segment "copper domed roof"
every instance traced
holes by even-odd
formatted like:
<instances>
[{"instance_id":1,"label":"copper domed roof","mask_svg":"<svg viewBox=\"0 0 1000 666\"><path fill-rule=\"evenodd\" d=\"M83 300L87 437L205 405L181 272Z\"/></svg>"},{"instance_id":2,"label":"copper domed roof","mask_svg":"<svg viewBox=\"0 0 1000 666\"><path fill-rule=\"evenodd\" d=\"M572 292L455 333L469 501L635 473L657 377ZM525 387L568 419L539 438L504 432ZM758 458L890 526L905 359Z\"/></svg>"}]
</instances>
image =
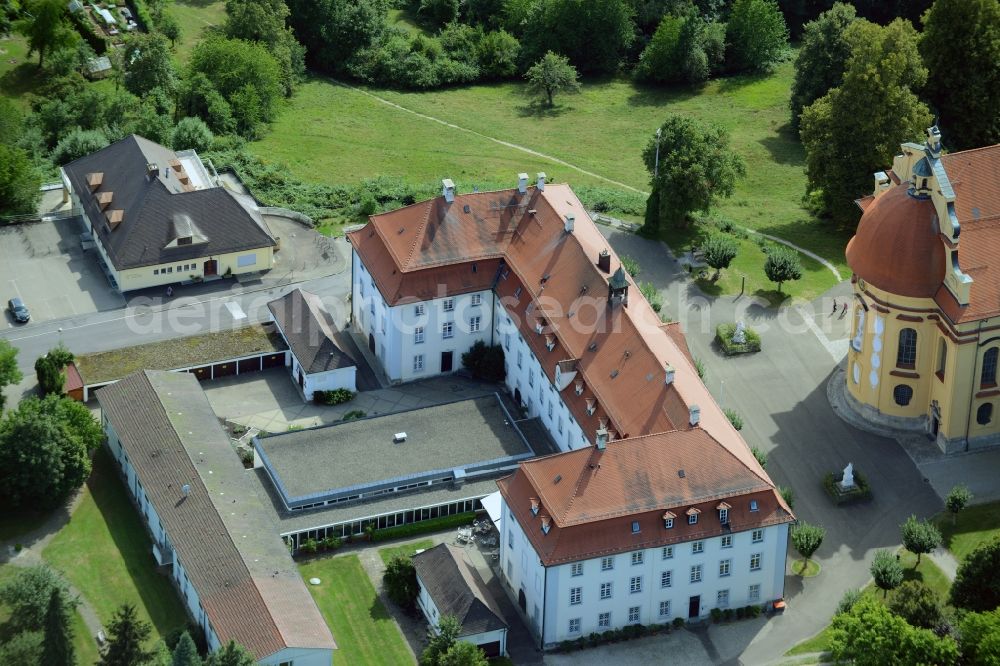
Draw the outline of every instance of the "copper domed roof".
<instances>
[{"instance_id":1,"label":"copper domed roof","mask_svg":"<svg viewBox=\"0 0 1000 666\"><path fill-rule=\"evenodd\" d=\"M933 297L943 280L946 264L945 250L939 235L933 204L930 199L918 199L907 194L908 183L904 183L889 190L870 204L863 214L856 233L847 246L846 254L847 262L856 275L875 287L896 295L914 297Z\"/></svg>"}]
</instances>

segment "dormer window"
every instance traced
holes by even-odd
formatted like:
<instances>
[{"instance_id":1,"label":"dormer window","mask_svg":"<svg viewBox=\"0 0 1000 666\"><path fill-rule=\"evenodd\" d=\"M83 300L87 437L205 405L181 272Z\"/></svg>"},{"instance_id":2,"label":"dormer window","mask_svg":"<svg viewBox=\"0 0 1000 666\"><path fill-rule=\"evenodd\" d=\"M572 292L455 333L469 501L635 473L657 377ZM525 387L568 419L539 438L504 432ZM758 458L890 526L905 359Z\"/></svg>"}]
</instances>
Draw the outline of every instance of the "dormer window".
<instances>
[{"instance_id":1,"label":"dormer window","mask_svg":"<svg viewBox=\"0 0 1000 666\"><path fill-rule=\"evenodd\" d=\"M671 512L668 511L663 514L663 518L664 524L665 529L672 529L674 525L674 520L676 516Z\"/></svg>"},{"instance_id":2,"label":"dormer window","mask_svg":"<svg viewBox=\"0 0 1000 666\"><path fill-rule=\"evenodd\" d=\"M724 525L728 524L728 511L732 508L729 504L725 502L721 502L716 508L719 513L720 524Z\"/></svg>"},{"instance_id":3,"label":"dormer window","mask_svg":"<svg viewBox=\"0 0 1000 666\"><path fill-rule=\"evenodd\" d=\"M750 511L753 512L757 512L759 509L757 500L751 500L750 503Z\"/></svg>"},{"instance_id":4,"label":"dormer window","mask_svg":"<svg viewBox=\"0 0 1000 666\"><path fill-rule=\"evenodd\" d=\"M639 521L632 521L631 526L631 533L636 534L640 532L640 525Z\"/></svg>"},{"instance_id":5,"label":"dormer window","mask_svg":"<svg viewBox=\"0 0 1000 666\"><path fill-rule=\"evenodd\" d=\"M547 534L550 530L550 518L547 516L541 516L541 529L543 534Z\"/></svg>"},{"instance_id":6,"label":"dormer window","mask_svg":"<svg viewBox=\"0 0 1000 666\"><path fill-rule=\"evenodd\" d=\"M583 382L576 382L575 387L575 394L578 396L582 395L584 390L584 386Z\"/></svg>"},{"instance_id":7,"label":"dormer window","mask_svg":"<svg viewBox=\"0 0 1000 666\"><path fill-rule=\"evenodd\" d=\"M587 404L586 411L588 416L592 416L596 411L597 405L596 400L591 398L587 400Z\"/></svg>"},{"instance_id":8,"label":"dormer window","mask_svg":"<svg viewBox=\"0 0 1000 666\"><path fill-rule=\"evenodd\" d=\"M688 524L691 525L697 524L698 520L698 516L701 512L699 509L692 507L685 513L688 517Z\"/></svg>"},{"instance_id":9,"label":"dormer window","mask_svg":"<svg viewBox=\"0 0 1000 666\"><path fill-rule=\"evenodd\" d=\"M545 324L543 319L540 318L536 320L535 330L537 334L542 334Z\"/></svg>"},{"instance_id":10,"label":"dormer window","mask_svg":"<svg viewBox=\"0 0 1000 666\"><path fill-rule=\"evenodd\" d=\"M546 335L546 347L549 351L553 351L556 344L556 338L552 335Z\"/></svg>"},{"instance_id":11,"label":"dormer window","mask_svg":"<svg viewBox=\"0 0 1000 666\"><path fill-rule=\"evenodd\" d=\"M191 245L193 241L191 235L186 237L178 238L177 241L177 245L180 246Z\"/></svg>"},{"instance_id":12,"label":"dormer window","mask_svg":"<svg viewBox=\"0 0 1000 666\"><path fill-rule=\"evenodd\" d=\"M533 516L537 516L540 508L539 500L536 498L530 498L531 508L531 512Z\"/></svg>"}]
</instances>

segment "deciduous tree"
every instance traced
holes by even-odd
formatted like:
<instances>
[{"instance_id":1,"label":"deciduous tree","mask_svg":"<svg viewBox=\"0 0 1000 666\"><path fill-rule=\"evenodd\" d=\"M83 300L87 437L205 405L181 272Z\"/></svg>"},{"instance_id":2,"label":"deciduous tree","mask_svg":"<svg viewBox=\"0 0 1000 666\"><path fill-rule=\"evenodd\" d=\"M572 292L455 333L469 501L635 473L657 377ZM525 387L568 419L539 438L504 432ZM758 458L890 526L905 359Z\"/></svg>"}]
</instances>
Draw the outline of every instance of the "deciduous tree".
<instances>
[{"instance_id":1,"label":"deciduous tree","mask_svg":"<svg viewBox=\"0 0 1000 666\"><path fill-rule=\"evenodd\" d=\"M1000 607L1000 536L978 546L959 565L950 593L951 604L956 607L979 612L990 611Z\"/></svg>"},{"instance_id":2,"label":"deciduous tree","mask_svg":"<svg viewBox=\"0 0 1000 666\"><path fill-rule=\"evenodd\" d=\"M941 544L942 538L940 531L933 525L926 521L919 521L912 514L901 526L901 534L904 547L911 552L917 555L917 560L914 568L919 565L922 554L931 552Z\"/></svg>"},{"instance_id":3,"label":"deciduous tree","mask_svg":"<svg viewBox=\"0 0 1000 666\"><path fill-rule=\"evenodd\" d=\"M554 94L559 93L573 93L578 91L580 87L575 66L571 65L566 57L549 51L527 71L525 77L528 81L527 88L531 94L544 95L548 105L553 106Z\"/></svg>"},{"instance_id":4,"label":"deciduous tree","mask_svg":"<svg viewBox=\"0 0 1000 666\"><path fill-rule=\"evenodd\" d=\"M903 569L897 556L888 550L878 550L875 554L870 569L871 574L877 587L883 590L885 598L889 590L894 589L900 585L903 579Z\"/></svg>"},{"instance_id":5,"label":"deciduous tree","mask_svg":"<svg viewBox=\"0 0 1000 666\"><path fill-rule=\"evenodd\" d=\"M713 280L717 280L722 269L728 268L733 260L738 255L738 245L733 239L717 234L711 236L702 244L701 249L705 261L710 267L715 269L715 274Z\"/></svg>"},{"instance_id":6,"label":"deciduous tree","mask_svg":"<svg viewBox=\"0 0 1000 666\"><path fill-rule=\"evenodd\" d=\"M935 664L939 666L949 666L957 663L959 654L955 642L950 638L940 638L928 630L910 626L903 618L895 615L883 604L873 599L862 599L856 603L850 611L836 615L831 624L830 653L835 663L849 662L857 666L885 666L891 664Z\"/></svg>"},{"instance_id":7,"label":"deciduous tree","mask_svg":"<svg viewBox=\"0 0 1000 666\"><path fill-rule=\"evenodd\" d=\"M1000 3L995 0L936 0L924 17L924 28L919 48L929 72L924 93L935 113L939 115L945 144L958 149L968 149L1000 143L1000 22Z\"/></svg>"},{"instance_id":8,"label":"deciduous tree","mask_svg":"<svg viewBox=\"0 0 1000 666\"><path fill-rule=\"evenodd\" d=\"M441 657L438 662L438 666L488 666L489 662L484 652L476 645L467 641L456 641L451 646Z\"/></svg>"},{"instance_id":9,"label":"deciduous tree","mask_svg":"<svg viewBox=\"0 0 1000 666\"><path fill-rule=\"evenodd\" d=\"M230 640L229 643L209 655L206 661L206 666L253 666L257 663L253 656L245 647Z\"/></svg>"},{"instance_id":10,"label":"deciduous tree","mask_svg":"<svg viewBox=\"0 0 1000 666\"><path fill-rule=\"evenodd\" d=\"M689 214L695 211L706 211L717 199L732 196L737 180L745 175L745 166L741 157L730 148L728 133L718 125L705 124L688 117L671 115L660 128L660 135L651 137L643 153L643 159L651 178L653 193L656 197L656 208L652 211L656 224L650 232L667 225L682 226L687 223ZM657 161L657 146L660 155ZM647 216L647 227L651 222Z\"/></svg>"},{"instance_id":11,"label":"deciduous tree","mask_svg":"<svg viewBox=\"0 0 1000 666\"><path fill-rule=\"evenodd\" d=\"M205 122L197 117L185 117L180 120L174 128L171 137L171 145L176 150L184 150L193 149L199 152L205 152L210 149L214 140L214 135Z\"/></svg>"},{"instance_id":12,"label":"deciduous tree","mask_svg":"<svg viewBox=\"0 0 1000 666\"><path fill-rule=\"evenodd\" d=\"M273 118L277 103L282 94L281 75L278 63L263 45L245 40L212 37L199 43L193 51L189 67L191 72L203 74L214 87L231 105L234 116L239 109L243 132L253 129L256 121L267 122Z\"/></svg>"},{"instance_id":13,"label":"deciduous tree","mask_svg":"<svg viewBox=\"0 0 1000 666\"><path fill-rule=\"evenodd\" d=\"M416 601L419 591L415 569L410 557L399 555L390 560L383 575L383 580L388 596L394 603L407 610L412 609Z\"/></svg>"},{"instance_id":14,"label":"deciduous tree","mask_svg":"<svg viewBox=\"0 0 1000 666\"><path fill-rule=\"evenodd\" d=\"M898 19L885 27L862 21L853 22L845 33L852 50L841 84L802 111L800 132L806 151L806 167L809 187L821 208L843 224L853 224L859 214L853 200L870 193L872 173L887 167L903 142L918 139L931 121L931 113L913 92L920 89L926 79L926 72L917 50L917 34L910 23Z\"/></svg>"},{"instance_id":15,"label":"deciduous tree","mask_svg":"<svg viewBox=\"0 0 1000 666\"><path fill-rule=\"evenodd\" d=\"M768 249L764 265L764 272L769 280L778 284L778 291L781 292L783 282L801 279L802 273L801 263L797 251L782 247L772 247Z\"/></svg>"},{"instance_id":16,"label":"deciduous tree","mask_svg":"<svg viewBox=\"0 0 1000 666\"><path fill-rule=\"evenodd\" d=\"M22 214L35 212L40 198L41 176L27 153L19 147L11 146L0 142L0 214Z\"/></svg>"},{"instance_id":17,"label":"deciduous tree","mask_svg":"<svg viewBox=\"0 0 1000 666\"><path fill-rule=\"evenodd\" d=\"M389 2L385 0L289 0L290 22L296 34L305 46L312 63L326 71L345 72L352 56L360 50L370 47L385 30L385 20Z\"/></svg>"},{"instance_id":18,"label":"deciduous tree","mask_svg":"<svg viewBox=\"0 0 1000 666\"><path fill-rule=\"evenodd\" d=\"M949 492L945 499L945 506L952 515L952 524L957 524L957 515L966 507L973 497L967 486L960 484L953 487Z\"/></svg>"},{"instance_id":19,"label":"deciduous tree","mask_svg":"<svg viewBox=\"0 0 1000 666\"><path fill-rule=\"evenodd\" d=\"M850 53L850 45L845 35L847 29L856 19L855 7L838 1L815 20L807 23L795 63L795 71L790 102L792 128L798 130L802 110L834 88L841 84L846 63Z\"/></svg>"},{"instance_id":20,"label":"deciduous tree","mask_svg":"<svg viewBox=\"0 0 1000 666\"><path fill-rule=\"evenodd\" d=\"M103 129L82 129L78 127L71 130L62 137L56 145L51 154L52 161L56 164L62 166L79 158L95 152L109 145L110 141Z\"/></svg>"},{"instance_id":21,"label":"deciduous tree","mask_svg":"<svg viewBox=\"0 0 1000 666\"><path fill-rule=\"evenodd\" d=\"M608 74L616 72L622 58L634 40L634 26L629 5L623 0L542 0L531 6L520 42L527 62L535 62L550 50L565 56L582 74Z\"/></svg>"},{"instance_id":22,"label":"deciduous tree","mask_svg":"<svg viewBox=\"0 0 1000 666\"><path fill-rule=\"evenodd\" d=\"M150 636L152 629L150 624L140 619L137 615L135 606L128 604L124 604L117 609L113 618L108 626L108 646L96 666L142 666L153 658L154 652L147 649L144 645Z\"/></svg>"},{"instance_id":23,"label":"deciduous tree","mask_svg":"<svg viewBox=\"0 0 1000 666\"><path fill-rule=\"evenodd\" d=\"M729 20L727 24L727 38L729 45L728 61L731 68L738 71L767 72L785 57L788 46L788 31L781 13L774 0L736 0L732 6Z\"/></svg>"},{"instance_id":24,"label":"deciduous tree","mask_svg":"<svg viewBox=\"0 0 1000 666\"><path fill-rule=\"evenodd\" d=\"M35 565L17 570L17 573L0 587L0 599L7 607L11 613L7 627L16 632L26 630L39 630L44 627L52 592L58 590L64 603L72 610L80 602L69 594L65 583L48 565Z\"/></svg>"},{"instance_id":25,"label":"deciduous tree","mask_svg":"<svg viewBox=\"0 0 1000 666\"><path fill-rule=\"evenodd\" d=\"M0 340L0 411L1 413L5 403L5 398L3 394L3 390L5 386L16 384L23 380L23 376L18 367L17 362L18 349L5 340Z\"/></svg>"},{"instance_id":26,"label":"deciduous tree","mask_svg":"<svg viewBox=\"0 0 1000 666\"><path fill-rule=\"evenodd\" d=\"M801 521L791 529L791 537L793 545L800 555L808 562L821 545L825 536L825 529L820 526L811 524L804 521Z\"/></svg>"},{"instance_id":27,"label":"deciduous tree","mask_svg":"<svg viewBox=\"0 0 1000 666\"><path fill-rule=\"evenodd\" d=\"M511 34L502 29L485 33L477 46L477 58L481 74L487 78L509 78L517 72L519 55L521 49L519 41Z\"/></svg>"},{"instance_id":28,"label":"deciduous tree","mask_svg":"<svg viewBox=\"0 0 1000 666\"><path fill-rule=\"evenodd\" d=\"M158 32L134 33L128 37L123 58L125 68L124 81L125 87L134 94L141 97L158 88L171 95L176 91L177 79L172 62L168 40L164 35Z\"/></svg>"},{"instance_id":29,"label":"deciduous tree","mask_svg":"<svg viewBox=\"0 0 1000 666\"><path fill-rule=\"evenodd\" d=\"M893 593L889 606L893 612L903 618L911 625L927 629L935 629L941 622L941 611L937 596L931 589L919 581L909 580L903 582Z\"/></svg>"},{"instance_id":30,"label":"deciduous tree","mask_svg":"<svg viewBox=\"0 0 1000 666\"><path fill-rule=\"evenodd\" d=\"M963 616L959 625L960 647L965 663L975 666L994 666L1000 662L1000 609L981 613L968 613Z\"/></svg>"},{"instance_id":31,"label":"deciduous tree","mask_svg":"<svg viewBox=\"0 0 1000 666\"><path fill-rule=\"evenodd\" d=\"M23 12L23 17L14 22L14 29L28 39L29 55L37 52L39 56L39 67L43 67L45 55L60 48L71 45L79 38L69 22L66 5L62 0L26 0Z\"/></svg>"},{"instance_id":32,"label":"deciduous tree","mask_svg":"<svg viewBox=\"0 0 1000 666\"><path fill-rule=\"evenodd\" d=\"M427 645L420 658L420 666L438 666L440 659L455 643L461 630L461 625L455 617L450 615L442 615L439 621L437 632L432 627L428 631Z\"/></svg>"}]
</instances>

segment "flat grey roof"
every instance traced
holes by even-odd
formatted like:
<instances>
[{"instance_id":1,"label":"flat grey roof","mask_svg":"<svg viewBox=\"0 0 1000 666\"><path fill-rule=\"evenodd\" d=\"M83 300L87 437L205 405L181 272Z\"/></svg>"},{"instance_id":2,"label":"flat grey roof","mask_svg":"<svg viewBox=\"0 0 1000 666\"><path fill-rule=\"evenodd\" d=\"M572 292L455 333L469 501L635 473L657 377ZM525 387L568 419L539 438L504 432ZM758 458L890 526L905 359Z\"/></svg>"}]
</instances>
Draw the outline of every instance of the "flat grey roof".
<instances>
[{"instance_id":1,"label":"flat grey roof","mask_svg":"<svg viewBox=\"0 0 1000 666\"><path fill-rule=\"evenodd\" d=\"M377 485L394 486L393 481L414 481L425 477L431 472L444 472L431 476L442 477L456 469L471 474L502 466L511 466L521 459L535 456L524 437L512 420L498 394L472 399L266 437L255 441L265 467L289 507L299 506L336 495L346 495ZM403 432L407 435L405 442L394 443L394 434Z\"/></svg>"}]
</instances>

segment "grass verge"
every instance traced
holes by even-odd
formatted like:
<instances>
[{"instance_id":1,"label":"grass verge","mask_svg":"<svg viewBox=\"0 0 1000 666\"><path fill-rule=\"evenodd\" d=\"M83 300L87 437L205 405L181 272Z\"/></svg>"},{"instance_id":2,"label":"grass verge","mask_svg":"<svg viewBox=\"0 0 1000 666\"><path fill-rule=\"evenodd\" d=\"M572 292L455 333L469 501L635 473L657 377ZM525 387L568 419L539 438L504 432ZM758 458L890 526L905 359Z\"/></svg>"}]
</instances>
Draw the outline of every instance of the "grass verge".
<instances>
[{"instance_id":1,"label":"grass verge","mask_svg":"<svg viewBox=\"0 0 1000 666\"><path fill-rule=\"evenodd\" d=\"M791 566L791 570L793 574L804 578L813 577L820 573L821 567L818 563L812 560L794 560Z\"/></svg>"},{"instance_id":2,"label":"grass verge","mask_svg":"<svg viewBox=\"0 0 1000 666\"><path fill-rule=\"evenodd\" d=\"M979 545L1000 535L1000 502L986 503L968 507L958 514L957 519L954 524L951 513L943 513L936 521L938 526L942 533L944 544L960 562Z\"/></svg>"},{"instance_id":3,"label":"grass verge","mask_svg":"<svg viewBox=\"0 0 1000 666\"><path fill-rule=\"evenodd\" d=\"M374 589L356 554L312 560L299 565L301 575L306 579L317 577L323 582L317 586L307 585L338 643L337 658L340 663L356 666L392 666L413 663L413 657L398 627L377 596Z\"/></svg>"},{"instance_id":4,"label":"grass verge","mask_svg":"<svg viewBox=\"0 0 1000 666\"><path fill-rule=\"evenodd\" d=\"M173 629L186 625L187 617L168 578L157 573L151 551L151 542L117 474L111 456L102 448L95 455L93 472L87 483L82 500L70 521L52 540L42 553L44 559L63 573L92 605L103 623L108 623L119 606L124 603L135 604L141 619L152 622L155 638L160 638Z\"/></svg>"},{"instance_id":5,"label":"grass verge","mask_svg":"<svg viewBox=\"0 0 1000 666\"><path fill-rule=\"evenodd\" d=\"M176 19L181 30L181 34L174 47L174 58L182 65L187 63L193 49L202 38L206 29L213 27L220 27L225 23L226 17L224 0L177 0L166 5L164 10Z\"/></svg>"},{"instance_id":6,"label":"grass verge","mask_svg":"<svg viewBox=\"0 0 1000 666\"><path fill-rule=\"evenodd\" d=\"M433 540L427 539L418 541L398 546L382 548L377 551L384 564L388 564L395 556L412 556L418 550L427 550L434 546Z\"/></svg>"}]
</instances>

